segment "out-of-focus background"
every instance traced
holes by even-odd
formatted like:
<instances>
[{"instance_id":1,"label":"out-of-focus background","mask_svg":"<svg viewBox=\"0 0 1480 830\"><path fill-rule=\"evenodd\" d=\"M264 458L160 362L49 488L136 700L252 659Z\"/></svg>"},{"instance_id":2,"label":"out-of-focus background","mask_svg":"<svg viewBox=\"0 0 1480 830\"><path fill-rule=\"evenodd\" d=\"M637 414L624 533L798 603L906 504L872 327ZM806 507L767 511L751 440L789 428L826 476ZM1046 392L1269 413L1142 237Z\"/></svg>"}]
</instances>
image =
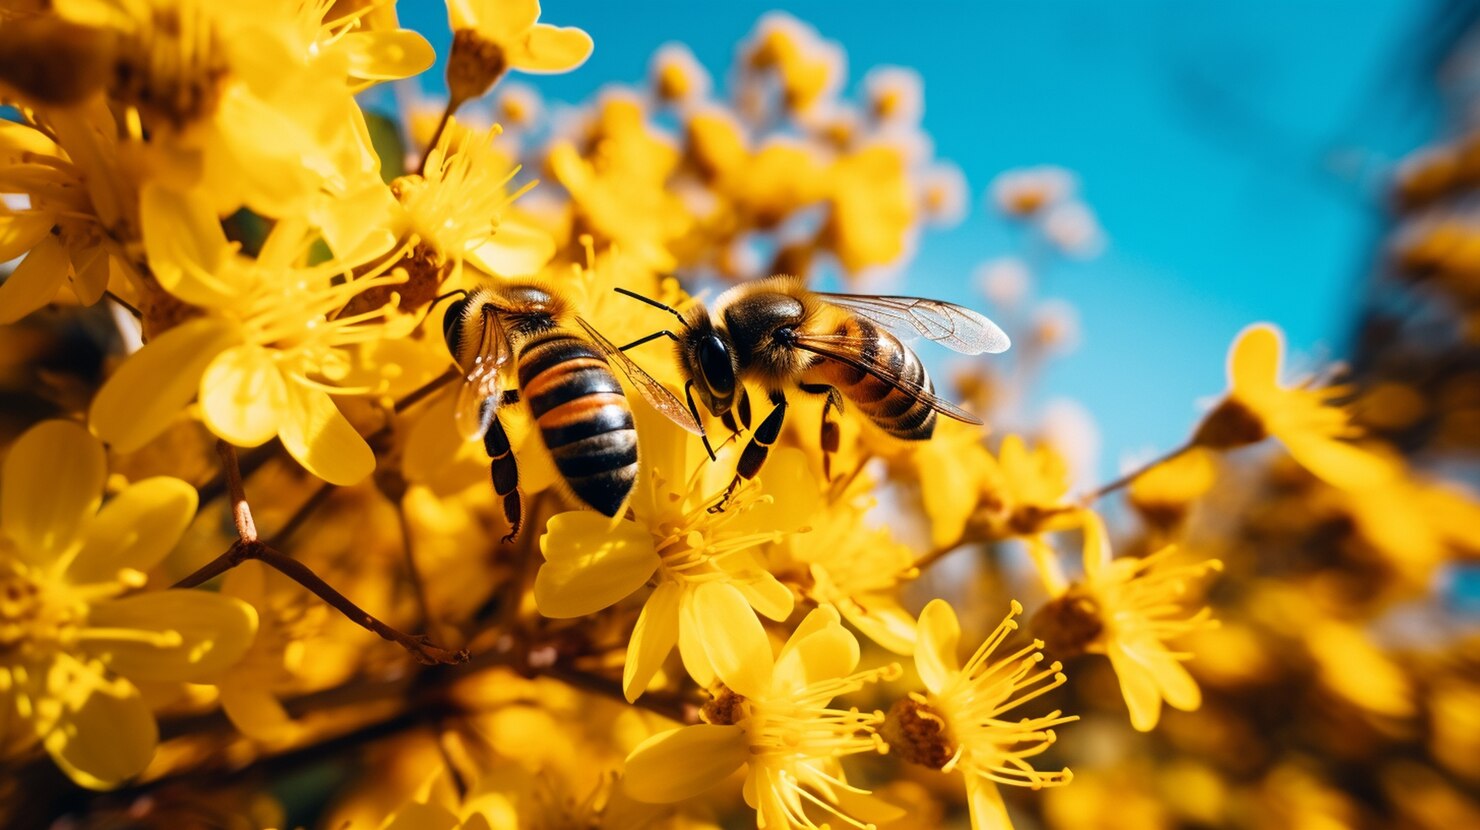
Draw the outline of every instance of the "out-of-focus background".
<instances>
[{"instance_id":1,"label":"out-of-focus background","mask_svg":"<svg viewBox=\"0 0 1480 830\"><path fill-rule=\"evenodd\" d=\"M847 50L850 93L870 66L895 65L916 69L925 81L924 132L934 139L936 155L960 165L968 184L968 215L953 229L926 231L907 270L909 290L993 310L977 289L974 273L984 262L1021 251L1020 239L985 203L989 183L1006 169L1058 164L1078 175L1082 197L1096 213L1107 243L1098 257L1038 267L1038 293L1070 302L1080 329L1076 352L1052 364L1038 391L1045 399L1070 396L1093 414L1102 438L1094 472L1102 477L1183 440L1199 413L1194 401L1220 392L1223 354L1239 328L1264 319L1282 326L1295 353L1317 359L1350 357L1369 273L1391 219L1387 207L1391 173L1402 156L1444 131L1444 96L1459 92L1458 66L1439 73L1480 6L1466 0L1375 0L1188 5L1174 0L1143 0L1111 4L1081 0L1050 3L969 3L797 2L782 5ZM667 41L684 42L721 85L737 44L775 3L746 0L697 7L679 2L612 3L559 0L544 7L550 21L577 23L593 34L596 52L581 70L557 76L523 77L554 106L586 100L612 79L641 82L654 52ZM425 32L444 57L449 36L441 4L403 4L404 24ZM420 77L440 93L441 67Z\"/></svg>"}]
</instances>

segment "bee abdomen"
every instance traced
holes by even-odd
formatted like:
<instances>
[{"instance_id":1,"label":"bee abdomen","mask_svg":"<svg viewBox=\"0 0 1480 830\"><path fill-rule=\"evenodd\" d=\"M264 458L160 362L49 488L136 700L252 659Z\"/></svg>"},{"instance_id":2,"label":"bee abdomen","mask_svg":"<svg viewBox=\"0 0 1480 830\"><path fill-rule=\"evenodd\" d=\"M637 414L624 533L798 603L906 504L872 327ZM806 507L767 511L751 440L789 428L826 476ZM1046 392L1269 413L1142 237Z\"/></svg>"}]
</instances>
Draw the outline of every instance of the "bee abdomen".
<instances>
[{"instance_id":1,"label":"bee abdomen","mask_svg":"<svg viewBox=\"0 0 1480 830\"><path fill-rule=\"evenodd\" d=\"M562 333L527 345L522 351L519 372L522 393L560 473L575 494L592 508L610 517L620 510L631 490L637 476L637 437L630 405L604 356L592 345L576 337Z\"/></svg>"},{"instance_id":2,"label":"bee abdomen","mask_svg":"<svg viewBox=\"0 0 1480 830\"><path fill-rule=\"evenodd\" d=\"M938 415L922 395L889 383L859 369L828 361L830 382L876 425L894 437L906 440L925 440L932 436ZM918 357L892 334L867 320L854 318L837 332L865 342L857 357L860 362L877 369L880 375L899 379L901 385L933 394L933 385Z\"/></svg>"}]
</instances>

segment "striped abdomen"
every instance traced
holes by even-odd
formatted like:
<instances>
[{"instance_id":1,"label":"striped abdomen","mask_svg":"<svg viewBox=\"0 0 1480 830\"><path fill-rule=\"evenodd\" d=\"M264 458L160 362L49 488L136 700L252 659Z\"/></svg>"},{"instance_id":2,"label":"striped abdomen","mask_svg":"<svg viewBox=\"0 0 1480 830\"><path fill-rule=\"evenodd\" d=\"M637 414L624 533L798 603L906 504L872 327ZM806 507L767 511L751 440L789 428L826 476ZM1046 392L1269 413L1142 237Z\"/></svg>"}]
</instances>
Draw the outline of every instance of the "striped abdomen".
<instances>
[{"instance_id":1,"label":"striped abdomen","mask_svg":"<svg viewBox=\"0 0 1480 830\"><path fill-rule=\"evenodd\" d=\"M925 440L932 436L938 414L921 396L894 387L860 369L823 356L806 371L803 382L831 384L874 423L890 435L905 440ZM933 385L917 356L888 331L863 318L849 317L837 328L834 334L857 339L865 345L853 356L859 363L878 368L880 374L900 379L904 385L917 387L933 395Z\"/></svg>"},{"instance_id":2,"label":"striped abdomen","mask_svg":"<svg viewBox=\"0 0 1480 830\"><path fill-rule=\"evenodd\" d=\"M562 477L580 499L599 512L612 517L624 505L637 477L637 437L631 408L605 357L591 344L569 333L554 331L521 345L518 357L518 375L521 392Z\"/></svg>"}]
</instances>

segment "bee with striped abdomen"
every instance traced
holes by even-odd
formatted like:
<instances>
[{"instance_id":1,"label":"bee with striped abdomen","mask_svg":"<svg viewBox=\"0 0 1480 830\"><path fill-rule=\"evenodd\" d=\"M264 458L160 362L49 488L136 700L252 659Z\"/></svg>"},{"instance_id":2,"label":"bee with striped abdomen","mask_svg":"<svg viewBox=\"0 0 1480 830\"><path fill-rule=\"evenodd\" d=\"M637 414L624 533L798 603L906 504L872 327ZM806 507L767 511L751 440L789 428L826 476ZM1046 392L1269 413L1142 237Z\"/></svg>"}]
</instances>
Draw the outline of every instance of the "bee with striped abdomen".
<instances>
[{"instance_id":1,"label":"bee with striped abdomen","mask_svg":"<svg viewBox=\"0 0 1480 830\"><path fill-rule=\"evenodd\" d=\"M516 537L523 520L517 466L498 412L501 405L523 400L564 482L580 501L606 516L616 516L628 499L637 475L638 446L631 406L610 367L614 362L648 403L687 430L703 436L702 426L674 395L632 361L586 321L575 314L556 292L535 282L479 286L448 307L444 319L444 335L449 349L465 376L457 394L456 420L459 431L469 440L482 440L491 462L491 477L511 529L506 541ZM504 388L510 369L517 380L517 391Z\"/></svg>"},{"instance_id":2,"label":"bee with striped abdomen","mask_svg":"<svg viewBox=\"0 0 1480 830\"><path fill-rule=\"evenodd\" d=\"M616 290L673 313L682 322L680 333L661 331L627 345L625 349L664 335L676 342L678 359L688 379L684 390L696 421L693 393L734 431L733 411L746 423L750 421L743 383L752 379L764 387L774 408L754 431L739 460L735 479L714 509L719 509L741 480L755 477L780 434L787 406L785 393L790 387L825 396L822 431L825 470L839 443L839 430L829 414L847 400L883 431L902 440L925 440L932 436L938 414L979 425L977 418L938 397L920 360L892 331L925 337L963 354L997 353L1010 347L1008 336L987 318L962 306L920 298L820 293L808 290L800 278L777 276L731 288L717 299L711 312L699 303L684 313L624 290Z\"/></svg>"}]
</instances>

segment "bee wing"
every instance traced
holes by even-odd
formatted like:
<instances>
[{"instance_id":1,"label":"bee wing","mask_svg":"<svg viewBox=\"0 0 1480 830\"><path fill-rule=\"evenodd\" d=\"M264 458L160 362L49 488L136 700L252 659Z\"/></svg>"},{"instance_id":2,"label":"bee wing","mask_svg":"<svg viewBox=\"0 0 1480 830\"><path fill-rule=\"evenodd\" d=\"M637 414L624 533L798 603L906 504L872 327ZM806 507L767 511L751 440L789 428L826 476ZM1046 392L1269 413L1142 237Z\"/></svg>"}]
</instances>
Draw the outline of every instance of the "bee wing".
<instances>
[{"instance_id":1,"label":"bee wing","mask_svg":"<svg viewBox=\"0 0 1480 830\"><path fill-rule=\"evenodd\" d=\"M473 354L472 365L459 386L455 408L455 423L460 434L468 441L480 440L491 425L502 397L503 387L503 369L510 359L510 348L496 310L486 307L481 311L482 325L476 350Z\"/></svg>"},{"instance_id":2,"label":"bee wing","mask_svg":"<svg viewBox=\"0 0 1480 830\"><path fill-rule=\"evenodd\" d=\"M682 428L696 435L704 436L704 429L676 396L643 369L584 319L576 317L577 321L590 338L623 373L649 404Z\"/></svg>"},{"instance_id":3,"label":"bee wing","mask_svg":"<svg viewBox=\"0 0 1480 830\"><path fill-rule=\"evenodd\" d=\"M901 377L884 366L874 364L860 357L865 349L874 347L874 343L866 339L842 335L823 335L801 334L796 336L794 343L797 348L844 364L867 374L890 386L924 402L938 413L962 422L979 425L984 423L972 414L939 397L915 381Z\"/></svg>"},{"instance_id":4,"label":"bee wing","mask_svg":"<svg viewBox=\"0 0 1480 830\"><path fill-rule=\"evenodd\" d=\"M1002 329L986 317L970 309L947 302L911 297L818 293L821 298L893 330L906 334L917 334L963 354L1001 353L1009 348L1011 341Z\"/></svg>"}]
</instances>

